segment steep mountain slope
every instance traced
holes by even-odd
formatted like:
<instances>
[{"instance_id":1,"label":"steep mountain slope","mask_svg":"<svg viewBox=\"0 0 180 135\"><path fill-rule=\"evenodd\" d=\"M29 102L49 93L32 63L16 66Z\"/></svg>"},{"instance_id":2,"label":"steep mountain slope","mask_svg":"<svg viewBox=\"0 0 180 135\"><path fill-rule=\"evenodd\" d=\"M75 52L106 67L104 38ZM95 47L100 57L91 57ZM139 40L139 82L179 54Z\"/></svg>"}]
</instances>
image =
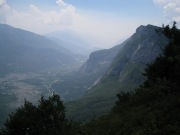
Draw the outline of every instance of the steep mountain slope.
<instances>
[{"instance_id":1,"label":"steep mountain slope","mask_svg":"<svg viewBox=\"0 0 180 135\"><path fill-rule=\"evenodd\" d=\"M68 104L70 116L73 118L87 119L94 113L98 115L107 112L108 108L112 107L116 97L116 94L122 91L130 91L143 82L145 78L144 78L142 74L146 64L151 63L162 51L162 50L168 42L168 40L162 33L158 32L159 28L151 25L141 26L137 28L136 33L131 36L126 42L124 46L118 53L111 64L107 72L104 76L99 82L98 84L88 91L87 91L86 95L82 97L79 101L72 103Z\"/></svg>"},{"instance_id":2,"label":"steep mountain slope","mask_svg":"<svg viewBox=\"0 0 180 135\"><path fill-rule=\"evenodd\" d=\"M0 24L0 75L3 75L14 72L23 72L41 70L57 66L60 66L64 64L69 64L75 62L74 58L74 54L73 54L56 43L42 36L30 32L15 28L12 27L4 24Z\"/></svg>"},{"instance_id":3,"label":"steep mountain slope","mask_svg":"<svg viewBox=\"0 0 180 135\"><path fill-rule=\"evenodd\" d=\"M116 46L109 49L107 49L96 51L90 54L89 58L84 65L80 68L79 72L84 75L96 73L101 72L105 72L111 63L113 58L115 57L118 52L123 46L125 43L125 42L121 44Z\"/></svg>"},{"instance_id":4,"label":"steep mountain slope","mask_svg":"<svg viewBox=\"0 0 180 135\"><path fill-rule=\"evenodd\" d=\"M180 135L180 112L180 90L179 92L180 84L180 37L180 31L176 27L175 21L172 28L168 26L163 27L162 31L170 40L169 44L165 48L162 55L156 58L152 63L148 65L145 71L146 79L144 83L133 92L122 92L118 94L118 99L113 108L109 114L98 119L94 119L84 127L86 134L91 135L93 134L100 135L106 134L111 135L173 135Z\"/></svg>"},{"instance_id":5,"label":"steep mountain slope","mask_svg":"<svg viewBox=\"0 0 180 135\"><path fill-rule=\"evenodd\" d=\"M59 75L59 80L52 84L53 89L54 89L60 93L64 100L68 101L77 99L83 96L87 90L88 89L89 89L98 82L101 77L106 73L106 71L111 63L113 58L115 57L118 52L122 47L124 44L125 43L118 45L110 49L107 49L93 52L89 57L89 59L83 64L79 70L68 75L66 74L65 76L61 75Z\"/></svg>"}]
</instances>

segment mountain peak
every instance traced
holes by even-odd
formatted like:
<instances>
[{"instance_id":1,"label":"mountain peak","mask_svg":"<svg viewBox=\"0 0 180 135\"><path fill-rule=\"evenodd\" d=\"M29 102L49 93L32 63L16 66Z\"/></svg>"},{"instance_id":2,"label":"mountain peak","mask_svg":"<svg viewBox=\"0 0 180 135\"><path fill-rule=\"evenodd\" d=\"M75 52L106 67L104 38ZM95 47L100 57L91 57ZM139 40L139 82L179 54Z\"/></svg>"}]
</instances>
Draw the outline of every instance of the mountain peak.
<instances>
[{"instance_id":1,"label":"mountain peak","mask_svg":"<svg viewBox=\"0 0 180 135\"><path fill-rule=\"evenodd\" d=\"M149 24L145 26L143 25L141 25L136 29L136 33L142 34L146 34L151 32L152 34L153 30L155 33L155 30L159 28L159 27L152 25Z\"/></svg>"},{"instance_id":2,"label":"mountain peak","mask_svg":"<svg viewBox=\"0 0 180 135\"><path fill-rule=\"evenodd\" d=\"M132 66L133 65L144 65L150 63L162 52L162 48L168 43L168 39L161 33L158 33L155 31L159 29L159 27L151 25L143 26L142 24L141 26L137 28L136 33L133 34L130 39L122 49L120 50L115 59L112 63L108 71L109 71L109 73L120 78L121 78L122 74L125 73L125 69L127 68L128 64Z\"/></svg>"}]
</instances>

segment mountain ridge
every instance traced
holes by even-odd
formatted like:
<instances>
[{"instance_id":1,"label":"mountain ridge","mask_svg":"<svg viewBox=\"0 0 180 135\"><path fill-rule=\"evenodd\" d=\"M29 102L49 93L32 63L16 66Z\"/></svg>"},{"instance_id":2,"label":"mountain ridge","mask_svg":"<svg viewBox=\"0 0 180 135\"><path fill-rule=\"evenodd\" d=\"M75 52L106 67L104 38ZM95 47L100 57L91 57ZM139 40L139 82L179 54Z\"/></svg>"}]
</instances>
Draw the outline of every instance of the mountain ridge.
<instances>
[{"instance_id":1,"label":"mountain ridge","mask_svg":"<svg viewBox=\"0 0 180 135\"><path fill-rule=\"evenodd\" d=\"M145 78L142 74L146 64L150 63L161 53L163 48L167 45L168 39L161 33L157 31L161 28L152 25L142 26L138 27L135 33L131 37L126 40L125 44L119 51L115 57L104 75L97 84L87 91L85 95L81 99L76 102L68 104L71 108L73 105L78 107L73 110L69 108L70 117L77 118L79 113L79 118L84 120L89 117L95 113L98 115L107 112L107 108L111 108L116 99L116 94L122 91L130 91L143 82ZM79 110L88 115L83 115Z\"/></svg>"}]
</instances>

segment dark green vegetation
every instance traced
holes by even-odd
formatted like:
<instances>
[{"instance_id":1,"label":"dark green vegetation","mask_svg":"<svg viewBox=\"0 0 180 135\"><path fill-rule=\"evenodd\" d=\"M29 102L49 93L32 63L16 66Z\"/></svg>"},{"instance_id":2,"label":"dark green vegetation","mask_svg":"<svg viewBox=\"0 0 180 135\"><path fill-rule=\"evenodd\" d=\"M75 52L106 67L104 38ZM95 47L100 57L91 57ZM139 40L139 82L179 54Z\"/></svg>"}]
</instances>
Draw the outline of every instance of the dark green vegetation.
<instances>
[{"instance_id":1,"label":"dark green vegetation","mask_svg":"<svg viewBox=\"0 0 180 135\"><path fill-rule=\"evenodd\" d=\"M98 116L103 114L109 111L111 107L113 107L116 98L115 98L118 93L122 91L131 91L135 88L145 80L145 78L142 74L147 64L152 62L158 55L162 53L162 49L168 44L168 38L164 36L163 32L157 32L157 30L161 28L150 25L145 26L141 26L137 29L135 34L134 34L122 44L122 48L116 48L117 52L115 57L112 59L112 63L108 66L104 72L105 74L97 83L97 84L87 91L83 97L76 101L70 102L67 105L67 112L70 117L77 120L79 119L84 121L94 116L94 115ZM103 63L102 61L103 59L97 58L100 51L95 55L94 60L92 56L83 67L88 66L82 69L89 72L94 72L98 69L102 69L99 63ZM105 54L103 57L108 56L112 56ZM93 69L92 67L98 67ZM97 62L100 59L101 61ZM98 64L92 64L97 63Z\"/></svg>"},{"instance_id":2,"label":"dark green vegetation","mask_svg":"<svg viewBox=\"0 0 180 135\"><path fill-rule=\"evenodd\" d=\"M4 135L53 135L57 135L61 134L66 135L71 134L75 131L73 131L70 122L65 119L65 109L63 105L63 102L61 101L59 96L55 94L54 94L47 99L43 97L40 98L38 105L33 105L31 102L25 101L23 105L17 109L14 113L9 114L9 119L4 123L5 127L1 130L1 134Z\"/></svg>"}]
</instances>

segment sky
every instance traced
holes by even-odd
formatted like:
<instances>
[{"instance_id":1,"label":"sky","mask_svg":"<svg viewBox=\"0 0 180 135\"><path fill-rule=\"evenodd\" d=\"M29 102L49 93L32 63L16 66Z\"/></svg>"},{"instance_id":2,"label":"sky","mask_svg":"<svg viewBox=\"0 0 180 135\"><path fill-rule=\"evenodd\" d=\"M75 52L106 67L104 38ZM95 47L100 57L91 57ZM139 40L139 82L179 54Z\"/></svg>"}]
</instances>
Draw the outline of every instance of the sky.
<instances>
[{"instance_id":1,"label":"sky","mask_svg":"<svg viewBox=\"0 0 180 135\"><path fill-rule=\"evenodd\" d=\"M159 26L170 24L175 20L178 24L178 29L180 25L180 0L0 0L0 23L6 24L40 34L44 34L56 31L65 30L69 30L77 33L83 36L92 41L95 47L105 48L109 48L121 42L127 38L135 32L136 28L142 25L152 24L153 25Z\"/></svg>"}]
</instances>

